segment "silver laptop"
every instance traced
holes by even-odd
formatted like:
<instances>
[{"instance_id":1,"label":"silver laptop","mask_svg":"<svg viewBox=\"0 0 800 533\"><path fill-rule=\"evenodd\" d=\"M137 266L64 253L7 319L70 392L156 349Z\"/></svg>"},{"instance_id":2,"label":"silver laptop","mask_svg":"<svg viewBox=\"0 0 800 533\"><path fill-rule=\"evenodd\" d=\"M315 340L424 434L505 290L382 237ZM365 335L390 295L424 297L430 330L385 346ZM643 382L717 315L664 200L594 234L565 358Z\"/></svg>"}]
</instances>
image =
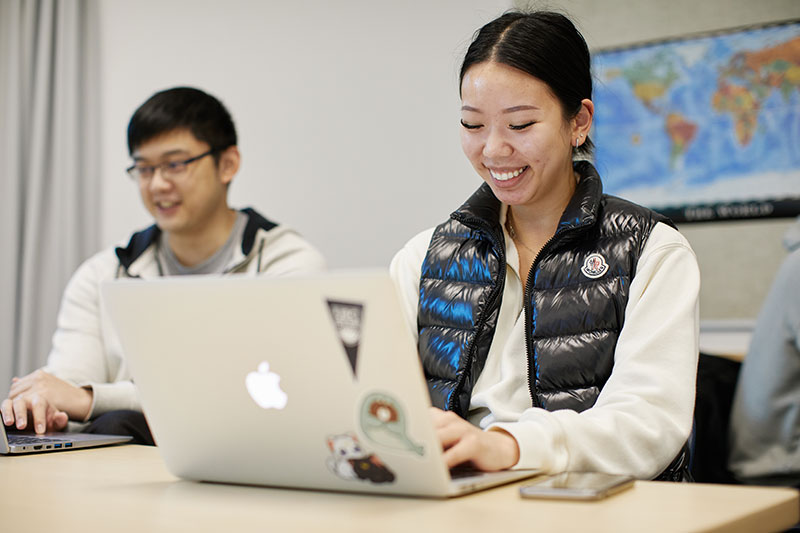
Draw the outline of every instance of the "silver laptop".
<instances>
[{"instance_id":1,"label":"silver laptop","mask_svg":"<svg viewBox=\"0 0 800 533\"><path fill-rule=\"evenodd\" d=\"M429 395L409 326L403 317L395 287L386 271L363 271L288 278L199 277L163 278L155 281L121 280L102 286L104 300L120 338L157 445L168 469L178 477L194 480L314 489L440 497L454 496L536 475L531 471L509 471L452 479L429 417Z\"/></svg>"},{"instance_id":2,"label":"silver laptop","mask_svg":"<svg viewBox=\"0 0 800 533\"><path fill-rule=\"evenodd\" d=\"M0 420L0 454L22 454L46 452L63 451L74 449L109 445L127 442L131 440L132 436L125 436L60 432L49 432L42 435L37 435L31 432L20 432L6 426Z\"/></svg>"}]
</instances>

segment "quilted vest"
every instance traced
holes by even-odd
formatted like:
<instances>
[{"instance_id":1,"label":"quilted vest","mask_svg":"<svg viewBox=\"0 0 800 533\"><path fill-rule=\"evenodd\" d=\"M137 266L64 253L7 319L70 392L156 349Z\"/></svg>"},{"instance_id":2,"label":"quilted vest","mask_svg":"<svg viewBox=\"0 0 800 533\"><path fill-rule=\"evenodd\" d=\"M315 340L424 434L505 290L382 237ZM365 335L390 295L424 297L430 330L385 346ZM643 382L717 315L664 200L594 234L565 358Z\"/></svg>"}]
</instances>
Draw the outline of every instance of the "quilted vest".
<instances>
[{"instance_id":1,"label":"quilted vest","mask_svg":"<svg viewBox=\"0 0 800 533\"><path fill-rule=\"evenodd\" d=\"M612 371L617 340L622 328L630 283L646 240L657 222L670 222L659 214L618 198L602 194L602 184L592 164L581 160L574 165L581 178L575 193L562 216L554 237L541 249L529 273L524 302L529 386L533 406L549 410L568 409L580 412L592 406ZM483 368L492 341L502 297L506 266L503 232L499 222L501 204L485 183L444 223L435 229L422 267L418 318L419 350L433 405L466 416L474 384Z\"/></svg>"},{"instance_id":2,"label":"quilted vest","mask_svg":"<svg viewBox=\"0 0 800 533\"><path fill-rule=\"evenodd\" d=\"M579 412L592 407L612 371L617 340L623 326L630 285L645 243L657 222L672 223L659 214L616 197L602 194L602 183L593 166L584 160L573 165L581 178L553 236L540 251L528 275L524 300L529 389L533 405L549 410L570 409ZM483 369L494 334L504 286L506 266L503 232L499 222L501 204L485 183L449 219L435 229L421 271L418 319L418 346L433 405L466 416L475 382ZM687 441L670 465L655 480L692 481L689 469L691 451Z\"/></svg>"}]
</instances>

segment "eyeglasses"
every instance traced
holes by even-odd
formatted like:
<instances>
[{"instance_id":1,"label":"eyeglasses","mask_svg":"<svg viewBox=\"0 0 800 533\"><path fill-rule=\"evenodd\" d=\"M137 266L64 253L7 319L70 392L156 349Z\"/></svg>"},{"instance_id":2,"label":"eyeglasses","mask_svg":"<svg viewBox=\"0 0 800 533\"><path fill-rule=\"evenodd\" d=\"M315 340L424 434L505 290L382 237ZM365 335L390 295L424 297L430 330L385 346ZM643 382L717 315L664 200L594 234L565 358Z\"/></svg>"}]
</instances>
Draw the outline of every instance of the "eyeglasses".
<instances>
[{"instance_id":1,"label":"eyeglasses","mask_svg":"<svg viewBox=\"0 0 800 533\"><path fill-rule=\"evenodd\" d=\"M133 179L141 181L147 181L153 178L157 170L160 170L162 178L168 180L173 180L183 175L187 170L189 164L205 157L219 151L219 149L212 149L201 154L182 161L169 161L161 163L157 165L146 166L134 165L125 170Z\"/></svg>"}]
</instances>

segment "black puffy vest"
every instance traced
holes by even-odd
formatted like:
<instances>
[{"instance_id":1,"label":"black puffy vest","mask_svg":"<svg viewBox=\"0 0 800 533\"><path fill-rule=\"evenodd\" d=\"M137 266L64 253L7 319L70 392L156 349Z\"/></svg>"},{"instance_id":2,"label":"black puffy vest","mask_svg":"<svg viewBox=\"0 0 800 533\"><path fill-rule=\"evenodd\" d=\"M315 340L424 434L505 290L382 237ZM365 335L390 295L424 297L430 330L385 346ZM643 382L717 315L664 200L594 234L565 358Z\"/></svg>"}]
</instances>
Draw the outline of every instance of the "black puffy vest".
<instances>
[{"instance_id":1,"label":"black puffy vest","mask_svg":"<svg viewBox=\"0 0 800 533\"><path fill-rule=\"evenodd\" d=\"M673 225L668 219L650 210L615 197L602 194L602 182L591 164L582 160L573 166L581 178L554 235L541 249L528 275L524 300L529 388L533 406L549 410L570 409L579 412L592 407L613 369L615 346L623 326L630 285L645 243L658 221ZM466 417L474 385L485 364L494 333L502 297L506 268L503 232L499 222L501 204L485 183L445 222L435 229L421 271L418 318L419 350L433 405ZM670 465L655 479L675 481L689 480L689 449L686 444Z\"/></svg>"},{"instance_id":2,"label":"black puffy vest","mask_svg":"<svg viewBox=\"0 0 800 533\"><path fill-rule=\"evenodd\" d=\"M603 195L601 180L589 162L577 162L574 169L582 176L575 193L564 212L554 237L542 248L529 273L525 299L528 376L532 405L550 410L569 409L580 412L592 406L612 371L617 338L622 328L630 283L646 240L657 222L668 220L650 210L612 196ZM418 318L419 350L434 405L466 415L474 385L484 365L490 347L501 302L506 268L503 232L499 223L500 203L485 183L450 219L435 229L422 269Z\"/></svg>"}]
</instances>

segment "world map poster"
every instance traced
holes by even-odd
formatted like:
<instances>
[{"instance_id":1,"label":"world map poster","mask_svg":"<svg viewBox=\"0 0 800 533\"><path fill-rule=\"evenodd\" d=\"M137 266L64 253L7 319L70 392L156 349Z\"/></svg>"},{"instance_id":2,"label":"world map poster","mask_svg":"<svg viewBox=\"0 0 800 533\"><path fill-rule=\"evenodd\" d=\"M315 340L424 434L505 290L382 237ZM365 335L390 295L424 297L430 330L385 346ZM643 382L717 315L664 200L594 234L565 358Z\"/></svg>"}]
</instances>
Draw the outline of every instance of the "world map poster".
<instances>
[{"instance_id":1,"label":"world map poster","mask_svg":"<svg viewBox=\"0 0 800 533\"><path fill-rule=\"evenodd\" d=\"M678 222L765 217L788 217L800 214L800 20L790 22L619 49L595 51L593 61L595 118L592 135L596 146L595 162L604 184L604 191L658 210Z\"/></svg>"}]
</instances>

